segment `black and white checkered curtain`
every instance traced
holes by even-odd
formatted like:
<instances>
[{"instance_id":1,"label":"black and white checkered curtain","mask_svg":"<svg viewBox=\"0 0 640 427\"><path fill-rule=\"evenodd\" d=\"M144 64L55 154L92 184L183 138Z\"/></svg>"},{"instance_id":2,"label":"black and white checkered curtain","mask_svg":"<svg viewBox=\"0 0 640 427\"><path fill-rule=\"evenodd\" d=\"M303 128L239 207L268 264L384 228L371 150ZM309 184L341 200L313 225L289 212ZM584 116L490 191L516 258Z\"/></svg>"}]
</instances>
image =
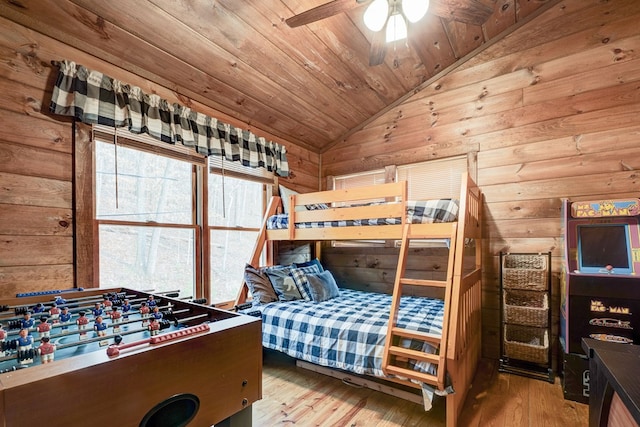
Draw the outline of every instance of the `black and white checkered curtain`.
<instances>
[{"instance_id":1,"label":"black and white checkered curtain","mask_svg":"<svg viewBox=\"0 0 640 427\"><path fill-rule=\"evenodd\" d=\"M241 162L244 166L265 168L283 177L289 176L289 170L285 147L250 132L222 122L176 103L172 104L154 94L146 94L138 87L129 85L71 61L64 60L58 63L59 72L53 92L50 110L56 114L71 116L84 123L91 124L100 124L112 127L127 127L131 133L145 133L161 141L174 144L179 143L193 148L200 154L223 157L225 160Z\"/></svg>"}]
</instances>

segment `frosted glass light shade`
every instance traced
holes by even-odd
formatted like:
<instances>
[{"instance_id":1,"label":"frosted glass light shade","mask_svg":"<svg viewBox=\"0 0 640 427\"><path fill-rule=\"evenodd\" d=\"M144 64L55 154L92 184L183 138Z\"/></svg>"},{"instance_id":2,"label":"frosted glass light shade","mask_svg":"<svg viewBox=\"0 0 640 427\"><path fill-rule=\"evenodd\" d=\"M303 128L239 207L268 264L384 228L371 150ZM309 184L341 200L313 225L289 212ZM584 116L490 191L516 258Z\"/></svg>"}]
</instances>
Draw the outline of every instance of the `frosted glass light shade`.
<instances>
[{"instance_id":1,"label":"frosted glass light shade","mask_svg":"<svg viewBox=\"0 0 640 427\"><path fill-rule=\"evenodd\" d=\"M407 26L405 20L401 14L395 14L390 16L387 24L386 33L386 42L391 42L407 38Z\"/></svg>"},{"instance_id":2,"label":"frosted glass light shade","mask_svg":"<svg viewBox=\"0 0 640 427\"><path fill-rule=\"evenodd\" d=\"M429 7L429 0L402 0L402 10L405 16L409 22L414 23L418 21L424 17Z\"/></svg>"},{"instance_id":3,"label":"frosted glass light shade","mask_svg":"<svg viewBox=\"0 0 640 427\"><path fill-rule=\"evenodd\" d=\"M366 8L364 15L364 22L367 27L371 30L375 32L380 31L384 26L388 16L389 12L389 4L387 0L375 0Z\"/></svg>"}]
</instances>

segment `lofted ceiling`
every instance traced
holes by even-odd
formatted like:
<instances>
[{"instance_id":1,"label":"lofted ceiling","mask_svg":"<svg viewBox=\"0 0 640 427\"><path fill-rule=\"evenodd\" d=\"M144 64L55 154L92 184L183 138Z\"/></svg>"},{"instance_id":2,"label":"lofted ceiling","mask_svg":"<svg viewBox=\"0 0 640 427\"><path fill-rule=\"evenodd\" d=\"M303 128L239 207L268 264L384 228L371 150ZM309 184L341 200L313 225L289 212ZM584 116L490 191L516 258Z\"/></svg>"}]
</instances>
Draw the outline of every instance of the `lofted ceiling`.
<instances>
[{"instance_id":1,"label":"lofted ceiling","mask_svg":"<svg viewBox=\"0 0 640 427\"><path fill-rule=\"evenodd\" d=\"M320 153L361 128L385 111L417 91L424 84L508 33L537 12L551 0L431 0L430 12L417 24L410 24L408 40L387 44L383 64L369 66L370 45L375 34L365 27L362 18L366 5L355 0L333 0L337 7L347 6L345 11L312 23L291 28L284 20L331 0L1 0L0 15L84 51L177 92L181 97L198 101L270 135Z\"/></svg>"}]
</instances>

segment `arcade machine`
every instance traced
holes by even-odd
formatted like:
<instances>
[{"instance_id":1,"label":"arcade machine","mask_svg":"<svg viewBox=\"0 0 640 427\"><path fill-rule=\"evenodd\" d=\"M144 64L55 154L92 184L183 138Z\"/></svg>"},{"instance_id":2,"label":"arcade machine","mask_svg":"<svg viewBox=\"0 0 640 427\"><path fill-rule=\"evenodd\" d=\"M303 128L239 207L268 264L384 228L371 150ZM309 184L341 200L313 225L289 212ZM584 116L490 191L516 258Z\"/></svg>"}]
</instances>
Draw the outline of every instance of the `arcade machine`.
<instances>
[{"instance_id":1,"label":"arcade machine","mask_svg":"<svg viewBox=\"0 0 640 427\"><path fill-rule=\"evenodd\" d=\"M588 361L581 345L582 337L621 344L640 343L640 242L639 229L640 199L571 202L564 199L562 209L564 246L561 283L560 341L563 358L563 391L567 399L588 403L589 389Z\"/></svg>"}]
</instances>

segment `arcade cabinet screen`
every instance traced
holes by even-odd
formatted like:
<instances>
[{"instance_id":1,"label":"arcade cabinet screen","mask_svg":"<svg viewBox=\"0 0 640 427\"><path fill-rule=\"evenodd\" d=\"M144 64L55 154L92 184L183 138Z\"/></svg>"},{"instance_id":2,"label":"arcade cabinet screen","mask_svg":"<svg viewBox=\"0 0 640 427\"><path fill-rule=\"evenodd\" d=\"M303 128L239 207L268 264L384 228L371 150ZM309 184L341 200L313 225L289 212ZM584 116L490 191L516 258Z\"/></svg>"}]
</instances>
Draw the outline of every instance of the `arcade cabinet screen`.
<instances>
[{"instance_id":1,"label":"arcade cabinet screen","mask_svg":"<svg viewBox=\"0 0 640 427\"><path fill-rule=\"evenodd\" d=\"M579 268L581 273L598 273L629 274L632 272L631 263L631 253L628 235L628 225L624 224L589 224L589 225L578 225L578 256ZM614 270L608 271L604 268L610 264Z\"/></svg>"}]
</instances>

